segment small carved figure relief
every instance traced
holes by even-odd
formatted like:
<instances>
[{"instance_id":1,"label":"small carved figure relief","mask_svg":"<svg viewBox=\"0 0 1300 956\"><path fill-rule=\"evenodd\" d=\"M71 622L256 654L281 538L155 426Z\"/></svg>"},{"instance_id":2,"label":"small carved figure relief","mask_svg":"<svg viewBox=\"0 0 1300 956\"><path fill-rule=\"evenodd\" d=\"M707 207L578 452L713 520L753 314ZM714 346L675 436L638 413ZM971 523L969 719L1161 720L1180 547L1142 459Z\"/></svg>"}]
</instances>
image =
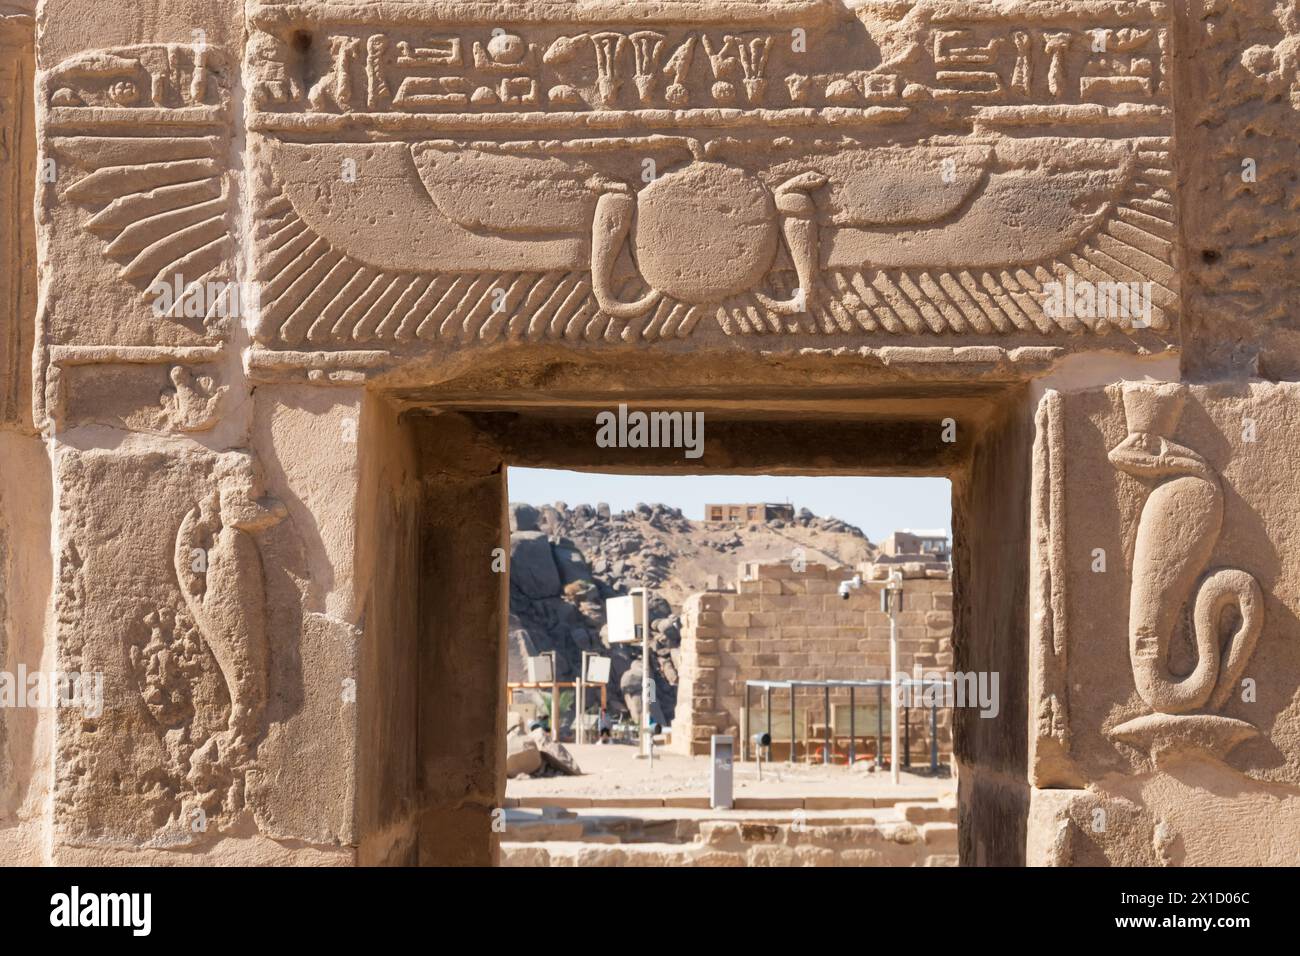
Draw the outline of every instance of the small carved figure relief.
<instances>
[{"instance_id":1,"label":"small carved figure relief","mask_svg":"<svg viewBox=\"0 0 1300 956\"><path fill-rule=\"evenodd\" d=\"M253 87L253 102L256 107L265 108L292 104L301 101L304 95L304 90L300 77L300 71L291 66L292 54L288 43L277 36L261 31L255 31L250 35L246 49L246 56L253 74L259 78Z\"/></svg>"},{"instance_id":2,"label":"small carved figure relief","mask_svg":"<svg viewBox=\"0 0 1300 956\"><path fill-rule=\"evenodd\" d=\"M601 105L607 108L615 106L622 84L621 61L623 53L629 42L627 36L621 33L603 32L592 35L590 39L596 54L597 86Z\"/></svg>"},{"instance_id":3,"label":"small carved figure relief","mask_svg":"<svg viewBox=\"0 0 1300 956\"><path fill-rule=\"evenodd\" d=\"M262 715L266 704L268 662L265 581L256 535L282 520L286 512L280 502L262 497L251 458L234 456L217 470L218 490L203 499L184 517L176 536L175 567L187 614L218 664L229 695L230 713L224 730L213 735L191 755L188 779L204 805L246 770L255 756L256 743L264 731Z\"/></svg>"},{"instance_id":4,"label":"small carved figure relief","mask_svg":"<svg viewBox=\"0 0 1300 956\"><path fill-rule=\"evenodd\" d=\"M1126 384L1123 397L1130 435L1110 453L1110 460L1121 471L1155 484L1141 510L1134 549L1129 621L1129 656L1138 693L1154 713L1114 728L1112 736L1158 753L1181 746L1199 746L1222 754L1257 731L1252 725L1228 717L1191 712L1221 710L1235 690L1263 628L1264 601L1258 581L1246 571L1231 568L1206 571L1223 523L1224 495L1219 476L1200 454L1172 440L1186 399L1186 388L1178 385ZM1194 601L1191 625L1197 660L1191 673L1177 676L1170 668L1170 648L1188 601ZM1224 628L1229 609L1235 622Z\"/></svg>"},{"instance_id":5,"label":"small carved figure relief","mask_svg":"<svg viewBox=\"0 0 1300 956\"><path fill-rule=\"evenodd\" d=\"M696 36L689 36L671 55L664 67L664 74L671 79L665 91L666 100L671 104L680 107L688 104L690 95L686 83L694 58Z\"/></svg>"},{"instance_id":6,"label":"small carved figure relief","mask_svg":"<svg viewBox=\"0 0 1300 956\"><path fill-rule=\"evenodd\" d=\"M213 427L219 419L219 406L228 389L227 385L218 387L210 375L196 375L188 366L173 366L168 375L173 387L162 394L161 400L169 425L180 432L199 432Z\"/></svg>"},{"instance_id":7,"label":"small carved figure relief","mask_svg":"<svg viewBox=\"0 0 1300 956\"><path fill-rule=\"evenodd\" d=\"M636 87L639 100L644 104L649 105L653 103L665 42L665 35L654 31L640 31L631 35L629 39L633 47L635 63L634 83Z\"/></svg>"},{"instance_id":8,"label":"small carved figure relief","mask_svg":"<svg viewBox=\"0 0 1300 956\"><path fill-rule=\"evenodd\" d=\"M352 76L354 65L359 61L362 42L359 38L346 36L335 36L330 38L330 70L319 78L308 93L308 101L317 111L351 111L356 105Z\"/></svg>"},{"instance_id":9,"label":"small carved figure relief","mask_svg":"<svg viewBox=\"0 0 1300 956\"><path fill-rule=\"evenodd\" d=\"M1066 55L1074 39L1074 34L1060 31L1044 34L1044 51L1050 59L1047 84L1050 92L1053 96L1063 96L1067 91L1066 72Z\"/></svg>"}]
</instances>

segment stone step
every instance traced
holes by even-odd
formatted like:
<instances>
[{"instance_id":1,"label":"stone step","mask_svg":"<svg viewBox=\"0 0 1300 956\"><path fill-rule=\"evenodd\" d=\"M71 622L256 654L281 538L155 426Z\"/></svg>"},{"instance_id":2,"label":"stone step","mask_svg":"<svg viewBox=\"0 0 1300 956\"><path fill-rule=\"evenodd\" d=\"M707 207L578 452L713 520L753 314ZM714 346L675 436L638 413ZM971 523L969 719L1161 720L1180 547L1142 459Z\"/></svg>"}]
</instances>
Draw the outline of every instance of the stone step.
<instances>
[{"instance_id":1,"label":"stone step","mask_svg":"<svg viewBox=\"0 0 1300 956\"><path fill-rule=\"evenodd\" d=\"M796 822L793 815L777 814L731 818L723 817L646 817L634 815L566 815L563 819L526 817L517 812L509 812L506 818L506 832L510 842L521 843L553 842L684 843L698 839L702 828L717 823L733 822L748 828L793 826ZM799 825L811 827L877 826L902 822L902 817L890 808L869 814L858 813L850 816L819 816L799 821Z\"/></svg>"},{"instance_id":2,"label":"stone step","mask_svg":"<svg viewBox=\"0 0 1300 956\"><path fill-rule=\"evenodd\" d=\"M662 809L647 810L644 815L579 812L548 808L531 817L530 811L508 810L506 835L501 845L504 866L685 866L786 865L956 865L958 833L954 807L934 802L913 802L870 812L831 813L809 817L789 813L667 812Z\"/></svg>"},{"instance_id":3,"label":"stone step","mask_svg":"<svg viewBox=\"0 0 1300 956\"><path fill-rule=\"evenodd\" d=\"M549 795L541 796L507 797L503 805L508 809L527 809L560 808L572 810L587 809L602 809L669 808L706 810L711 807L707 796L676 796L596 797L576 795ZM935 802L930 796L904 793L897 795L866 797L854 795L832 795L791 797L737 796L734 801L734 809L806 810L863 809L887 808L902 803L929 804Z\"/></svg>"},{"instance_id":4,"label":"stone step","mask_svg":"<svg viewBox=\"0 0 1300 956\"><path fill-rule=\"evenodd\" d=\"M918 824L933 823L947 823L956 824L958 819L957 806L938 802L909 802L895 805L894 810L910 823Z\"/></svg>"},{"instance_id":5,"label":"stone step","mask_svg":"<svg viewBox=\"0 0 1300 956\"><path fill-rule=\"evenodd\" d=\"M501 843L501 865L515 867L618 866L649 867L804 866L957 866L955 833L951 848L926 839L901 840L884 838L879 834L867 841L861 833L807 834L807 842L791 844L773 841L747 842L728 839L714 844L703 840L683 843L595 844L587 842ZM945 824L930 824L925 826L950 826Z\"/></svg>"},{"instance_id":6,"label":"stone step","mask_svg":"<svg viewBox=\"0 0 1300 956\"><path fill-rule=\"evenodd\" d=\"M584 808L577 811L547 806L537 815L528 810L507 810L506 821L508 843L533 844L551 842L628 845L643 844L684 844L700 839L702 831L719 826L738 826L749 832L761 832L762 828L795 828L795 833L811 828L888 827L906 824L923 834L930 827L936 835L952 830L955 847L957 807L935 802L916 801L870 811L846 810L842 815L822 810L811 816L795 816L799 808L789 810L779 807L760 814L740 811L683 811L679 814L660 808L628 808L622 813L605 813Z\"/></svg>"}]
</instances>

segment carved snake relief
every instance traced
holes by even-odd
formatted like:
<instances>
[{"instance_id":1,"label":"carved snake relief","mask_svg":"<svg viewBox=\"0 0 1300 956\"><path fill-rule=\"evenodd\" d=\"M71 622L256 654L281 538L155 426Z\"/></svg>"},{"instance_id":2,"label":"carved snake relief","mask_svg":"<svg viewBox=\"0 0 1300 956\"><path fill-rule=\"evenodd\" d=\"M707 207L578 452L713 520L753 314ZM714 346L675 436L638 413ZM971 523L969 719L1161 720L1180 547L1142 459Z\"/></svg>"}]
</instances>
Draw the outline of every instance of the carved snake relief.
<instances>
[{"instance_id":1,"label":"carved snake relief","mask_svg":"<svg viewBox=\"0 0 1300 956\"><path fill-rule=\"evenodd\" d=\"M1263 596L1256 578L1239 569L1220 569L1197 581L1211 557L1223 523L1224 496L1219 477L1201 455L1163 436L1173 432L1186 394L1180 387L1139 385L1126 388L1124 398L1131 434L1108 455L1115 467L1140 479L1165 479L1152 490L1141 511L1134 550L1129 623L1129 646L1131 666L1139 695L1156 713L1177 714L1202 708L1221 709L1227 701L1255 647L1263 622ZM1190 675L1176 676L1169 667L1170 645L1192 592L1196 593L1191 626L1198 660ZM1241 620L1226 641L1222 633L1222 615L1229 607L1235 607Z\"/></svg>"}]
</instances>

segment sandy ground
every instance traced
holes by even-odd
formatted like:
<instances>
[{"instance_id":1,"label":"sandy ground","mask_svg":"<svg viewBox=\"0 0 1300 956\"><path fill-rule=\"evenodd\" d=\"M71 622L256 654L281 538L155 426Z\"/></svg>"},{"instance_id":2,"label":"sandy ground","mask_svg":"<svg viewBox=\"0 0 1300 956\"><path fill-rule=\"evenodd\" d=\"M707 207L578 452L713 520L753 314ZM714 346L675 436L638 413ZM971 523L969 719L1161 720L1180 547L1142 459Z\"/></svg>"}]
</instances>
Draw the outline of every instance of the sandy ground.
<instances>
[{"instance_id":1,"label":"sandy ground","mask_svg":"<svg viewBox=\"0 0 1300 956\"><path fill-rule=\"evenodd\" d=\"M628 745L564 744L583 770L583 775L534 779L523 777L507 781L506 797L574 796L591 797L707 796L709 791L710 759L706 756L689 757L657 750L653 763L638 757L637 747ZM758 797L852 796L865 797L904 795L910 799L934 799L956 791L955 777L930 777L926 766L923 773L902 772L899 786L893 786L888 771L869 772L834 766L775 763L764 765L760 781L756 763L736 763L734 774L735 796Z\"/></svg>"}]
</instances>

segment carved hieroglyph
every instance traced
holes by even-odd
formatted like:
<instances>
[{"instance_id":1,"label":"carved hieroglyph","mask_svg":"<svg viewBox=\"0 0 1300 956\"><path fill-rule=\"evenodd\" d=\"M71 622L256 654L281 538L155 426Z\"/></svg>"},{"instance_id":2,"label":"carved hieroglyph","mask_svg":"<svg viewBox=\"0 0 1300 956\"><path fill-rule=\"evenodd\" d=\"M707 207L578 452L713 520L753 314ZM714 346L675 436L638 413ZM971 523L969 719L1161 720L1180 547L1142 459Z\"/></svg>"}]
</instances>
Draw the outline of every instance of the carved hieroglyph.
<instances>
[{"instance_id":1,"label":"carved hieroglyph","mask_svg":"<svg viewBox=\"0 0 1300 956\"><path fill-rule=\"evenodd\" d=\"M1218 569L1202 575L1215 547L1223 523L1224 495L1219 476L1200 454L1171 440L1187 396L1184 386L1126 385L1123 396L1130 435L1109 454L1115 467L1136 477L1157 482L1143 506L1134 546L1129 627L1129 654L1138 692L1155 713L1122 724L1111 731L1115 738L1157 749L1186 743L1189 737L1221 754L1257 731L1244 721L1212 714L1192 715L1192 710L1220 710L1237 687L1263 627L1264 602L1258 581L1242 569ZM1171 644L1189 598L1195 600L1191 624L1197 662L1190 673L1178 677L1170 671ZM1236 612L1237 624L1225 632L1224 617L1230 608Z\"/></svg>"},{"instance_id":2,"label":"carved hieroglyph","mask_svg":"<svg viewBox=\"0 0 1300 956\"><path fill-rule=\"evenodd\" d=\"M1171 330L1177 307L1169 155L1168 39L1164 4L1076 3L1010 16L1001 11L919 1L904 13L863 6L854 21L839 3L800 0L775 4L675 5L638 26L553 4L520 4L518 22L475 23L458 4L411 4L389 22L360 23L317 2L250 7L250 125L267 173L258 184L257 278L265 284L258 339L269 346L327 347L511 338L632 341L690 336L703 324L729 335L1041 336ZM1140 317L1045 307L1053 282L1140 283L1153 307ZM820 74L813 63L861 64L863 68Z\"/></svg>"},{"instance_id":3,"label":"carved hieroglyph","mask_svg":"<svg viewBox=\"0 0 1300 956\"><path fill-rule=\"evenodd\" d=\"M1228 762L1264 780L1294 783L1300 733L1292 705L1298 688L1292 669L1300 654L1294 609L1295 574L1282 544L1298 531L1291 499L1298 492L1289 450L1297 439L1291 404L1297 398L1294 385L1257 383L1202 386L1132 382L1078 394L1048 392L1039 407L1035 471L1035 527L1032 665L1032 779L1039 788L1076 788L1111 775L1131 775L1176 754Z\"/></svg>"},{"instance_id":4,"label":"carved hieroglyph","mask_svg":"<svg viewBox=\"0 0 1300 956\"><path fill-rule=\"evenodd\" d=\"M254 535L281 520L286 512L279 502L258 500L251 466L243 463L224 477L220 488L185 515L176 537L175 566L185 606L219 666L230 697L230 714L225 732L210 738L191 758L191 780L204 781L212 775L212 767L224 765L227 771L245 766L262 731L262 717L266 702L268 661L263 570ZM195 789L212 789L198 781Z\"/></svg>"},{"instance_id":5,"label":"carved hieroglyph","mask_svg":"<svg viewBox=\"0 0 1300 956\"><path fill-rule=\"evenodd\" d=\"M938 337L1020 342L1130 340L1158 350L1173 342L1178 308L1170 147L1168 6L1161 3L1079 1L1010 11L998 4L844 4L835 0L665 5L632 22L614 5L520 2L490 24L472 3L424 2L353 9L311 1L249 4L245 75L255 280L262 294L254 334L266 348L413 350L513 339L622 342L782 335L790 346L827 337L940 344ZM64 188L125 279L142 287L180 272L189 283L221 270L229 224L223 57L200 43L97 51L66 60L45 77L52 151L90 173Z\"/></svg>"},{"instance_id":6,"label":"carved hieroglyph","mask_svg":"<svg viewBox=\"0 0 1300 956\"><path fill-rule=\"evenodd\" d=\"M259 813L248 791L248 774L258 767L259 744L265 735L270 643L265 571L258 540L283 517L283 507L262 497L256 468L248 454L197 455L131 454L96 450L64 453L61 466L63 537L59 566L60 666L104 674L102 714L60 713L55 813L65 843L103 841L166 846L200 841L237 823L246 812ZM108 486L115 489L114 509L96 509L87 503ZM120 534L121 521L134 522L131 535Z\"/></svg>"},{"instance_id":7,"label":"carved hieroglyph","mask_svg":"<svg viewBox=\"0 0 1300 956\"><path fill-rule=\"evenodd\" d=\"M1076 393L1048 392L1039 407L1035 456L1033 636L1031 643L1029 860L1054 865L1176 865L1289 863L1300 818L1299 628L1296 566L1286 546L1300 530L1294 502L1300 491L1294 461L1297 389L1293 383L1225 382L1207 386L1132 382Z\"/></svg>"}]
</instances>

